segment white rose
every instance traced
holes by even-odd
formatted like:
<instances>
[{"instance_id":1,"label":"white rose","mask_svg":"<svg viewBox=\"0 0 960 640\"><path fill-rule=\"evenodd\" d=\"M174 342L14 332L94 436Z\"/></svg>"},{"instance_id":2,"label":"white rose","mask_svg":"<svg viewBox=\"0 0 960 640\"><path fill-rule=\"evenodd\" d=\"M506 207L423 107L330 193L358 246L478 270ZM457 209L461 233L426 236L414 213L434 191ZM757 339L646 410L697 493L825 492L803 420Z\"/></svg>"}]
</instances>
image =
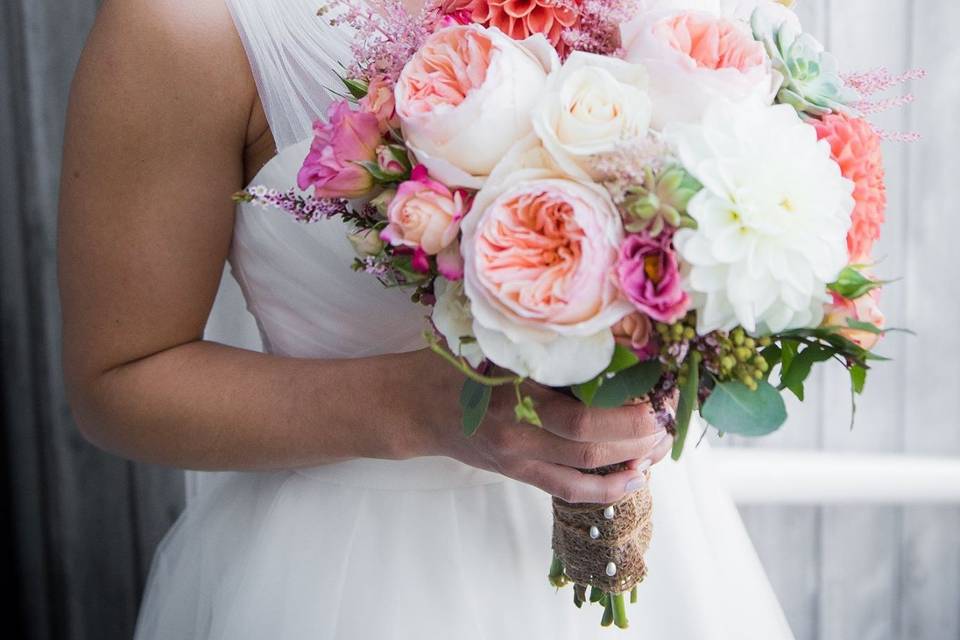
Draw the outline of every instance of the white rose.
<instances>
[{"instance_id":1,"label":"white rose","mask_svg":"<svg viewBox=\"0 0 960 640\"><path fill-rule=\"evenodd\" d=\"M484 356L473 334L473 317L470 311L470 304L463 292L462 282L452 282L440 276L435 282L436 301L432 314L433 324L445 339L452 352L465 358L472 367L477 368L483 360ZM464 337L473 339L464 341Z\"/></svg>"},{"instance_id":2,"label":"white rose","mask_svg":"<svg viewBox=\"0 0 960 640\"><path fill-rule=\"evenodd\" d=\"M480 188L486 178L513 143L531 132L530 111L543 92L549 72L559 66L559 58L547 40L539 34L518 42L494 28L458 25L442 29L432 34L403 69L395 88L396 109L408 147L434 178L451 187Z\"/></svg>"},{"instance_id":3,"label":"white rose","mask_svg":"<svg viewBox=\"0 0 960 640\"><path fill-rule=\"evenodd\" d=\"M646 91L647 75L642 65L628 63L616 58L574 51L561 68L549 77L543 98L533 112L533 127L544 146L564 171L571 175L585 177L592 175L588 161L590 156L613 151L618 143L643 137L648 131L652 109L651 101Z\"/></svg>"},{"instance_id":4,"label":"white rose","mask_svg":"<svg viewBox=\"0 0 960 640\"><path fill-rule=\"evenodd\" d=\"M704 12L656 12L639 16L620 27L626 61L643 64L650 75L649 92L654 104L652 126L658 130L672 122L698 122L710 104L718 100L771 104L782 81L781 76L772 69L771 62L762 44L756 41L746 23L721 15ZM712 46L702 46L705 41Z\"/></svg>"}]
</instances>

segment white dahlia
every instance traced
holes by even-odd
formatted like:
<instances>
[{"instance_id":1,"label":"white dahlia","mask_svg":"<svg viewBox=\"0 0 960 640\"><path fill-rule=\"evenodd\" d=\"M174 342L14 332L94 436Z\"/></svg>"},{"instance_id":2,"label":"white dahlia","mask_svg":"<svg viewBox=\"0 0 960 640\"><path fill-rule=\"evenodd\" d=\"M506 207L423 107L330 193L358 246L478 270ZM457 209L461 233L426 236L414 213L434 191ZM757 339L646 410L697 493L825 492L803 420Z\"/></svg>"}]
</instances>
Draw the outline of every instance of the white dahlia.
<instances>
[{"instance_id":1,"label":"white dahlia","mask_svg":"<svg viewBox=\"0 0 960 640\"><path fill-rule=\"evenodd\" d=\"M832 160L829 145L817 140L816 129L802 121L790 105L748 106L719 102L710 107L701 123L672 126L666 135L685 168L705 186L688 204L688 213L697 221L697 228L678 231L674 243L685 264L685 286L698 313L698 331L728 330L740 324L752 333L768 333L819 325L823 315L823 305L830 300L825 285L835 280L847 262L846 236L851 223L853 184L841 175L840 167Z\"/></svg>"}]
</instances>

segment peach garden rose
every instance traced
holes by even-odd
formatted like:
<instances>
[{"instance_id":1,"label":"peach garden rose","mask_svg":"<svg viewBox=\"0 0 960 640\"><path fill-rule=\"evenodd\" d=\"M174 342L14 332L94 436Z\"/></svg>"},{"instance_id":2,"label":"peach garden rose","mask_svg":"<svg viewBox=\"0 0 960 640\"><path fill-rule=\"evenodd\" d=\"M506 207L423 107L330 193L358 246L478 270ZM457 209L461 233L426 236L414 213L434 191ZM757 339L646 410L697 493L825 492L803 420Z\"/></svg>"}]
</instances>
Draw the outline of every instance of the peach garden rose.
<instances>
[{"instance_id":1,"label":"peach garden rose","mask_svg":"<svg viewBox=\"0 0 960 640\"><path fill-rule=\"evenodd\" d=\"M672 122L694 123L700 120L708 106L719 99L735 102L756 101L770 105L782 79L774 71L762 44L754 39L748 26L741 21L709 13L693 11L643 14L620 27L626 61L645 65L650 77L649 91L654 105L652 127L659 129Z\"/></svg>"},{"instance_id":2,"label":"peach garden rose","mask_svg":"<svg viewBox=\"0 0 960 640\"><path fill-rule=\"evenodd\" d=\"M408 148L435 178L452 187L478 188L515 141L524 137L531 131L530 111L543 90L548 72L559 65L559 57L541 34L517 43L498 30L472 25L453 25L433 33L404 68L395 87L396 108Z\"/></svg>"},{"instance_id":3,"label":"peach garden rose","mask_svg":"<svg viewBox=\"0 0 960 640\"><path fill-rule=\"evenodd\" d=\"M591 182L575 180L547 166L524 166L507 158L478 196L464 221L461 248L465 263L464 287L474 316L474 332L483 352L495 363L547 385L558 386L582 383L596 376L609 364L615 346L611 327L633 310L618 291L614 271L623 234L618 212L606 191ZM519 143L514 155L541 158L545 156L530 140Z\"/></svg>"}]
</instances>

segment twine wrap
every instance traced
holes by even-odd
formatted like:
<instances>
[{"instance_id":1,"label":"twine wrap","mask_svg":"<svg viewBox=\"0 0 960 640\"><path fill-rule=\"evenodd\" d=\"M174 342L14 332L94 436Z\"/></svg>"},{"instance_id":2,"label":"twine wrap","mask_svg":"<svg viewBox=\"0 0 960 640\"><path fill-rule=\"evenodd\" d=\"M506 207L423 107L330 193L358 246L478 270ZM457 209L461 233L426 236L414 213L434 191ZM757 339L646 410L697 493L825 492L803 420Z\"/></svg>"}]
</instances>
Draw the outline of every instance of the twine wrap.
<instances>
[{"instance_id":1,"label":"twine wrap","mask_svg":"<svg viewBox=\"0 0 960 640\"><path fill-rule=\"evenodd\" d=\"M652 496L649 485L613 504L614 515L612 519L605 518L604 512L610 505L588 504L570 504L557 498L553 499L554 524L552 546L556 555L562 562L565 576L578 585L588 585L613 594L627 592L642 581L646 574L645 554L650 544L652 533ZM608 575L606 569L611 561L617 570L613 576ZM590 535L591 526L599 529L599 538L593 539ZM597 471L602 474L611 470ZM649 481L649 470L645 475Z\"/></svg>"}]
</instances>

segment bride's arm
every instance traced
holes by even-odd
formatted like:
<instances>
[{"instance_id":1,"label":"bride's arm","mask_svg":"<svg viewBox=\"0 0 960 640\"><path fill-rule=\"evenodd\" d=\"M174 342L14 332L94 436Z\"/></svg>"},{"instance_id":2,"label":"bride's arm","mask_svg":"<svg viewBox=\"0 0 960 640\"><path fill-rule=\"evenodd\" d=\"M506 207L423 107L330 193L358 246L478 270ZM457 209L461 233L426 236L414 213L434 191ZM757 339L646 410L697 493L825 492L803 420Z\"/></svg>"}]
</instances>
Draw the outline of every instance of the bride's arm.
<instances>
[{"instance_id":1,"label":"bride's arm","mask_svg":"<svg viewBox=\"0 0 960 640\"><path fill-rule=\"evenodd\" d=\"M261 132L250 124L256 93L243 52L222 0L107 0L78 69L70 103L62 185L59 258L64 324L64 363L71 404L82 433L103 448L131 458L190 468L267 469L314 465L350 457L400 458L431 454L451 455L473 465L500 471L572 500L616 499L637 471L606 478L583 476L569 468L661 457L670 443L638 440L655 429L643 409L591 412L556 394L537 392L548 430L521 428L513 423L508 399L497 399L479 437L468 440L456 436L458 379L428 352L343 361L280 358L202 341L202 334L229 248L233 223L231 196L245 181L244 155Z\"/></svg>"}]
</instances>

